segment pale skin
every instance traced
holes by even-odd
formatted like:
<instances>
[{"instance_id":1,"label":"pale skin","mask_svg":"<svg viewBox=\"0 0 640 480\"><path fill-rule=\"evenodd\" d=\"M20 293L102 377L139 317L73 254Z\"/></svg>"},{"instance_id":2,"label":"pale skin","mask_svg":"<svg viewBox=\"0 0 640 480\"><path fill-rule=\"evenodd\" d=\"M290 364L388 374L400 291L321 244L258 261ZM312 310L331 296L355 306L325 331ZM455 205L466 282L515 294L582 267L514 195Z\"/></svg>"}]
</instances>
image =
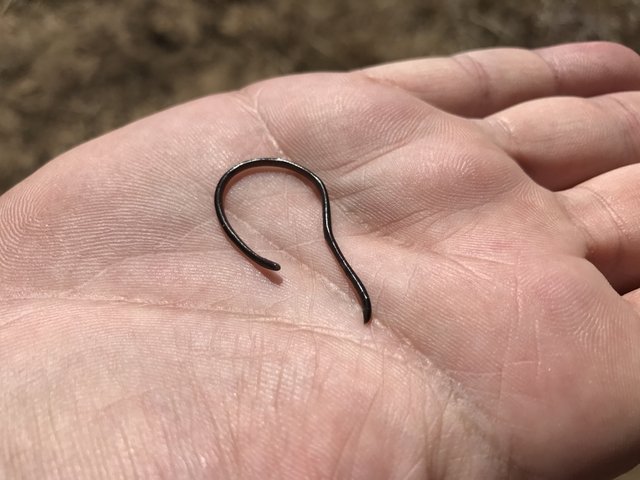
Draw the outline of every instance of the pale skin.
<instances>
[{"instance_id":1,"label":"pale skin","mask_svg":"<svg viewBox=\"0 0 640 480\"><path fill-rule=\"evenodd\" d=\"M149 117L79 147L59 157L0 198L0 476L8 478L326 478L397 479L608 478L640 461L640 57L620 45L596 43L560 46L536 51L505 49L473 52L450 58L414 60L347 73L301 75L259 82L242 90L201 99ZM218 178L233 164L257 156L281 156L306 166L325 180L332 202L334 232L342 250L369 290L373 306L372 324L363 326L359 301L322 239L320 203L314 189L289 172L267 170L252 173L230 187L225 208L238 233L257 252L283 265L276 275L256 268L226 239L213 213L212 195Z\"/></svg>"}]
</instances>

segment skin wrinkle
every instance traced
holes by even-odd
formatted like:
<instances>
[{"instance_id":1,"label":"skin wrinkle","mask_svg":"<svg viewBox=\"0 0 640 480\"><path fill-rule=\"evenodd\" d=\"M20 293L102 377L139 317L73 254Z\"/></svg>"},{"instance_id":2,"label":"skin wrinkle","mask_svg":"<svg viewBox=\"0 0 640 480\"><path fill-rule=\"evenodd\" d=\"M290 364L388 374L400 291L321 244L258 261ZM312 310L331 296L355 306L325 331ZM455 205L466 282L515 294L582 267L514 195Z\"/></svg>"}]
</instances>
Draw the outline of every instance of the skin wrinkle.
<instances>
[{"instance_id":1,"label":"skin wrinkle","mask_svg":"<svg viewBox=\"0 0 640 480\"><path fill-rule=\"evenodd\" d=\"M143 478L138 468L136 460L133 453L133 449L129 441L129 436L124 426L121 422L117 422L118 426L119 435L124 445L125 456L128 460L130 467L129 471L133 472L135 478Z\"/></svg>"},{"instance_id":2,"label":"skin wrinkle","mask_svg":"<svg viewBox=\"0 0 640 480\"><path fill-rule=\"evenodd\" d=\"M323 392L325 384L329 378L330 372L326 371L324 378L320 378L321 369L320 368L320 359L318 353L320 350L320 345L318 339L318 335L314 332L310 330L309 335L313 344L313 350L316 354L312 356L313 360L313 366L311 375L312 382L310 386L306 391L306 395L303 400L305 407L310 404L310 400L313 392ZM302 421L303 431L313 431L309 428L310 422L310 415L304 415ZM305 460L307 461L306 465L313 465L314 463L309 454L309 449L305 447L304 452Z\"/></svg>"},{"instance_id":3,"label":"skin wrinkle","mask_svg":"<svg viewBox=\"0 0 640 480\"><path fill-rule=\"evenodd\" d=\"M215 418L207 401L207 397L202 386L198 382L196 372L190 372L191 373L186 379L190 388L194 395L194 400L197 405L203 406L202 412L206 417L208 430L209 429L213 430L211 437L214 438L219 435L219 430ZM216 442L212 442L211 449L213 452L214 459L219 460L215 463L220 464L223 453L220 449L220 445ZM203 462L201 458L201 465ZM192 437L194 434L192 431ZM204 461L207 461L205 457Z\"/></svg>"},{"instance_id":4,"label":"skin wrinkle","mask_svg":"<svg viewBox=\"0 0 640 480\"><path fill-rule=\"evenodd\" d=\"M106 443L106 435L101 434L104 432L100 431L100 434L95 437L97 445L94 446L98 451L96 457L99 461L99 466L97 467L101 470L102 478L108 478L109 474L108 459L108 449ZM118 460L119 465L122 461ZM97 427L102 430L101 426ZM88 422L84 423L88 425Z\"/></svg>"},{"instance_id":5,"label":"skin wrinkle","mask_svg":"<svg viewBox=\"0 0 640 480\"><path fill-rule=\"evenodd\" d=\"M477 272L470 267L463 263L455 259L454 256L446 257L446 256L436 252L433 252L438 256L444 261L448 261L448 263L458 266L460 270L469 273L472 277L476 279L481 283L485 282L490 278L485 275L483 276L481 273Z\"/></svg>"},{"instance_id":6,"label":"skin wrinkle","mask_svg":"<svg viewBox=\"0 0 640 480\"><path fill-rule=\"evenodd\" d=\"M345 457L345 453L357 451L356 448L350 448L350 443L355 430L358 429L358 425L353 422L347 435L345 436L341 446L335 449L338 453L337 457L334 457L333 468L328 478L340 478L338 472L345 469L343 462ZM353 462L356 461L352 459L350 472L351 474L347 478L353 477ZM360 426L360 434L364 427L362 422Z\"/></svg>"},{"instance_id":7,"label":"skin wrinkle","mask_svg":"<svg viewBox=\"0 0 640 480\"><path fill-rule=\"evenodd\" d=\"M408 480L418 478L416 475L421 471L426 471L425 467L422 460L417 457L412 466L408 469L406 473L401 480ZM427 473L426 479L431 478Z\"/></svg>"},{"instance_id":8,"label":"skin wrinkle","mask_svg":"<svg viewBox=\"0 0 640 480\"><path fill-rule=\"evenodd\" d=\"M285 364L278 372L278 389L275 396L276 401L280 398L289 399L293 399L296 403L304 405L305 412L310 400L316 392L314 386L315 377L312 377L312 381L308 388L300 388L300 386L305 384L305 380L308 376L307 372L302 371L296 368L292 372L287 378L286 382L281 381L285 372ZM309 470L309 465L313 465L313 461L309 459L309 455L308 448L303 448L301 452L297 449L299 445L305 441L304 437L294 436L288 429L280 429L281 434L284 435L284 458L290 458L293 456L302 455L308 461L303 463L304 467L298 467L295 473ZM302 415L301 423L305 426L300 430L303 432L313 431L313 427L309 428L310 422L310 418L313 418L313 413ZM317 344L313 342L314 348L308 356L316 358L318 353ZM279 407L274 411L279 412L286 412L286 408ZM278 415L287 418L287 413L281 413ZM302 472L296 476L302 478ZM297 423L301 421L298 417ZM287 388L282 388L284 384ZM281 466L286 469L284 464Z\"/></svg>"},{"instance_id":9,"label":"skin wrinkle","mask_svg":"<svg viewBox=\"0 0 640 480\"><path fill-rule=\"evenodd\" d=\"M579 234L581 247L579 250L578 255L583 258L587 258L593 253L591 245L595 245L595 239L592 235L587 227L578 216L571 215L569 202L573 200L567 195L567 191L553 192L553 198L560 214L561 214L567 225L571 225L575 229L577 234ZM575 190L575 186L572 190Z\"/></svg>"},{"instance_id":10,"label":"skin wrinkle","mask_svg":"<svg viewBox=\"0 0 640 480\"><path fill-rule=\"evenodd\" d=\"M503 267L514 267L518 263L511 263L506 261L500 260L496 260L488 258L476 256L466 255L461 253L457 253L453 254L449 253L450 256L456 259L460 260L479 261L488 265L498 266Z\"/></svg>"},{"instance_id":11,"label":"skin wrinkle","mask_svg":"<svg viewBox=\"0 0 640 480\"><path fill-rule=\"evenodd\" d=\"M53 464L55 465L57 474L59 478L64 478L61 474L62 466L62 462L60 456L65 453L65 443L62 436L59 433L54 420L56 417L52 407L52 389L50 388L47 393L48 393L46 400L46 420L48 424L48 427L55 443L62 451L60 454L57 449L53 451Z\"/></svg>"},{"instance_id":12,"label":"skin wrinkle","mask_svg":"<svg viewBox=\"0 0 640 480\"><path fill-rule=\"evenodd\" d=\"M417 263L414 263L411 272L408 277L406 283L406 289L404 293L404 298L410 298L410 292L412 287L412 283L413 283L416 277L418 270L419 267ZM381 293L380 295L379 299L380 297L381 299Z\"/></svg>"},{"instance_id":13,"label":"skin wrinkle","mask_svg":"<svg viewBox=\"0 0 640 480\"><path fill-rule=\"evenodd\" d=\"M172 240L172 244L170 246L174 247L177 251L186 251L183 247L185 246L185 242L188 237L199 229L211 225L211 228L207 230L215 228L215 219L210 219L205 221L204 221L197 224L193 227L189 229L186 233L182 235L178 238L174 240ZM155 247L157 248L164 246L160 244Z\"/></svg>"},{"instance_id":14,"label":"skin wrinkle","mask_svg":"<svg viewBox=\"0 0 640 480\"><path fill-rule=\"evenodd\" d=\"M428 253L432 255L436 255L446 260L447 255L452 256L456 256L459 258L467 258L476 260L484 260L483 258L479 257L466 256L462 254L443 253L441 247L445 244L453 239L463 231L469 229L470 233L475 225L473 224L471 225L461 225L456 229L449 228L448 234L438 239L434 239L428 243ZM415 243L406 243L398 245L398 247L413 251L417 251L422 245ZM429 225L429 229L430 229L442 222L449 220L449 216L438 219L434 219ZM502 263L497 260L493 263ZM450 216L454 215L456 213L452 213Z\"/></svg>"},{"instance_id":15,"label":"skin wrinkle","mask_svg":"<svg viewBox=\"0 0 640 480\"><path fill-rule=\"evenodd\" d=\"M322 169L321 171L328 176L337 177L337 182L341 181L349 176L353 176L365 171L365 167L369 167L383 161L386 156L392 153L396 153L406 147L410 146L415 141L417 137L410 137L410 138L398 140L397 143L393 143L389 146L375 153L372 157L368 156L364 156L363 160L354 165L348 164L344 164L329 168ZM415 134L414 129L408 129L411 135ZM363 188L366 189L368 184L362 181ZM341 182L352 184L354 182ZM341 197L334 197L338 199Z\"/></svg>"},{"instance_id":16,"label":"skin wrinkle","mask_svg":"<svg viewBox=\"0 0 640 480\"><path fill-rule=\"evenodd\" d=\"M378 266L377 265L376 270L373 274L373 279L376 280L379 278L381 279L377 282L373 282L374 284L379 283L380 285L376 293L376 298L383 298L383 295L385 291L386 285L386 280L384 276L380 276L380 272L384 271L382 266Z\"/></svg>"},{"instance_id":17,"label":"skin wrinkle","mask_svg":"<svg viewBox=\"0 0 640 480\"><path fill-rule=\"evenodd\" d=\"M262 128L262 130L268 140L277 153L271 156L288 158L286 153L271 131L260 110L260 97L265 85L253 85L237 91L234 93L232 98L236 98L238 97L245 100L245 102L239 102L244 108L244 110L254 118ZM255 89L254 93L250 92L249 88Z\"/></svg>"},{"instance_id":18,"label":"skin wrinkle","mask_svg":"<svg viewBox=\"0 0 640 480\"><path fill-rule=\"evenodd\" d=\"M609 203L600 193L586 185L579 185L573 189L574 192L581 190L585 191L591 199L599 203L601 206L600 212L606 212L611 225L615 228L618 233L615 235L616 241L616 245L613 249L614 253L612 257L615 265L619 264L622 257L624 238L628 244L632 243L632 238L631 240L624 225L624 221L619 217L614 208L611 207ZM591 244L595 246L596 242ZM571 220L577 220L577 216L576 218Z\"/></svg>"},{"instance_id":19,"label":"skin wrinkle","mask_svg":"<svg viewBox=\"0 0 640 480\"><path fill-rule=\"evenodd\" d=\"M441 213L441 211L435 212L429 207L420 207L415 210L407 213L388 222L384 226L376 227L367 223L366 225L369 229L365 234L381 234L383 238L390 236L392 236L391 233L397 233L403 226L398 227L397 224L407 223L411 226L416 224L411 220L417 216L417 223L419 223L425 220L436 216ZM428 230L432 224L425 226L425 230ZM425 213L427 215L420 216Z\"/></svg>"},{"instance_id":20,"label":"skin wrinkle","mask_svg":"<svg viewBox=\"0 0 640 480\"><path fill-rule=\"evenodd\" d=\"M487 103L490 103L494 96L492 92L491 83L491 78L484 65L470 53L463 53L450 57L453 62L460 67L461 70L469 76L474 84L476 85L479 92L479 96L484 99Z\"/></svg>"},{"instance_id":21,"label":"skin wrinkle","mask_svg":"<svg viewBox=\"0 0 640 480\"><path fill-rule=\"evenodd\" d=\"M444 466L445 472L445 476L447 475L449 470L454 469L458 465L461 460L463 463L466 458L467 452L463 451L459 449L448 449L446 455L447 461ZM487 457L486 453L475 452L473 455L475 457ZM445 411L448 406L445 405ZM451 474L451 475L455 475L455 472ZM460 477L456 476L455 479Z\"/></svg>"},{"instance_id":22,"label":"skin wrinkle","mask_svg":"<svg viewBox=\"0 0 640 480\"><path fill-rule=\"evenodd\" d=\"M246 368L240 368L240 372L235 383L235 395L232 400L236 400L235 408L228 408L229 403L225 403L225 411L228 412L227 427L231 441L231 449L233 453L233 462L229 465L235 465L240 477L245 476L246 463L242 461L243 439L242 433L243 419L243 411L246 407L246 400L243 402L245 391L248 390L248 382L246 377L249 373ZM233 350L237 350L241 347L236 344ZM242 366L246 365L243 362Z\"/></svg>"},{"instance_id":23,"label":"skin wrinkle","mask_svg":"<svg viewBox=\"0 0 640 480\"><path fill-rule=\"evenodd\" d=\"M42 451L47 451L45 447L46 443L45 440L46 436L43 431L43 427L42 422L46 421L42 417L38 415L38 407L35 405L33 405L33 417L31 418L37 419L31 424L35 427L36 433L36 444L40 446ZM54 458L46 458L48 465L54 469L56 475L60 478L60 471L61 467L59 463L55 457L57 456L54 452L53 454ZM42 466L43 470L45 467L43 464Z\"/></svg>"},{"instance_id":24,"label":"skin wrinkle","mask_svg":"<svg viewBox=\"0 0 640 480\"><path fill-rule=\"evenodd\" d=\"M358 192L354 193L354 195L346 195L338 196L333 200L331 205L332 211L332 216L334 211L339 211L343 216L349 220L350 225L357 225L361 231L360 233L349 233L350 237L362 238L371 233L376 233L375 227L356 212L344 205L343 204L352 197L356 197L359 193L363 193L378 187L371 187L369 188L365 188ZM378 211L378 216L382 218L382 213ZM368 182L373 186L374 182ZM378 196L375 192L373 196Z\"/></svg>"},{"instance_id":25,"label":"skin wrinkle","mask_svg":"<svg viewBox=\"0 0 640 480\"><path fill-rule=\"evenodd\" d=\"M435 416L430 412L425 411L422 417L423 431L428 432L433 428L433 422L428 420L435 417L435 427L436 433L433 437L432 444L427 447L425 443L425 457L428 461L427 464L431 466L432 476L435 478L447 478L447 466L445 461L442 473L432 471L440 467L440 463L436 461L436 455L440 453L442 449L441 445L443 438L443 428L442 424L446 410L446 406L449 402L453 394L453 390L449 390L446 394L446 398L441 401L438 399L434 408L439 408L442 412Z\"/></svg>"},{"instance_id":26,"label":"skin wrinkle","mask_svg":"<svg viewBox=\"0 0 640 480\"><path fill-rule=\"evenodd\" d=\"M369 67L365 67L367 68L350 71L348 74L358 76L379 86L387 88L392 88L405 93L419 99L418 92L414 92L402 86L398 83L387 77L382 78L376 75L372 75Z\"/></svg>"},{"instance_id":27,"label":"skin wrinkle","mask_svg":"<svg viewBox=\"0 0 640 480\"><path fill-rule=\"evenodd\" d=\"M457 406L458 400L453 390L451 390L439 406L442 412L435 416L439 419L437 423L438 429L436 448L432 449L430 464L435 466L442 465L442 470L437 474L432 474L436 478L451 478L455 479L459 478L459 472L455 465L450 464L449 459L464 458L464 454L456 455L459 449L450 447L443 451L442 443L444 438L449 435L445 431L445 426L443 419L447 417L448 410ZM466 437L481 437L485 442L483 446L490 449L493 455L492 460L504 463L503 459L495 456L495 451L492 447L491 442L488 442L485 433L478 429L476 425L471 423L467 417L461 416L461 423L463 431L467 433ZM436 461L436 455L444 456L446 460L442 462ZM450 473L453 468L454 472Z\"/></svg>"},{"instance_id":28,"label":"skin wrinkle","mask_svg":"<svg viewBox=\"0 0 640 480\"><path fill-rule=\"evenodd\" d=\"M63 295L81 291L87 287L91 287L91 283L103 277L107 273L118 267L123 266L128 262L143 259L149 259L151 260L164 257L168 255L172 256L176 252L171 251L167 252L149 252L123 257L107 265L102 268L88 279L74 286L55 293ZM181 250L180 254L189 253L205 253L214 252L218 250L195 250L185 252Z\"/></svg>"},{"instance_id":29,"label":"skin wrinkle","mask_svg":"<svg viewBox=\"0 0 640 480\"><path fill-rule=\"evenodd\" d=\"M506 342L503 355L500 362L499 383L496 400L497 404L496 411L499 412L503 411L503 402L505 374L512 345L514 332L514 321L516 324L515 330L520 323L521 313L519 302L516 302L517 312L509 323ZM516 277L515 287L516 293L516 298L520 293L520 288L517 276Z\"/></svg>"},{"instance_id":30,"label":"skin wrinkle","mask_svg":"<svg viewBox=\"0 0 640 480\"><path fill-rule=\"evenodd\" d=\"M259 324L264 325L280 326L282 329L291 333L295 332L300 333L309 333L324 336L338 340L342 342L346 341L350 342L354 345L370 349L375 352L377 351L366 344L359 343L344 335L349 335L352 329L333 329L312 324L301 324L290 321L285 317L276 316L270 317L258 314L254 314L254 318L258 318L262 320ZM142 303L119 300L115 301L109 298L92 298L78 297L74 298L64 297L47 297L44 299L66 300L73 300L81 302L101 302L109 304L118 303L127 305L130 304L147 307L152 306L160 309L183 310L192 313L223 313L236 316L246 321L248 314L242 311L237 311L218 309L214 310L204 309L199 310L186 306L167 305L150 303ZM42 300L44 297L24 297L16 300ZM355 338L362 338L359 334ZM248 322L256 321L249 319ZM339 333L330 333L334 331ZM322 332L323 328L326 332Z\"/></svg>"},{"instance_id":31,"label":"skin wrinkle","mask_svg":"<svg viewBox=\"0 0 640 480\"><path fill-rule=\"evenodd\" d=\"M115 416L111 416L113 409L117 409L121 404L138 399L148 391L153 389L145 389L143 391L128 395L117 400L110 402L103 406L97 411L91 415L91 417L82 423L89 425L93 423L98 425L100 419L107 419L111 418L114 425L118 423ZM128 445L126 452L131 464L132 469L136 469L136 464L134 460L131 456L131 448L126 437L126 432L119 427L122 440ZM125 478L127 469L121 456L117 454L118 461L123 478ZM97 437L104 447L107 436L102 434ZM71 424L63 431L65 439L68 435L65 430L76 426ZM109 454L103 454L97 458L107 458ZM103 473L106 477L108 471L105 465ZM107 448L103 448L103 452L107 452Z\"/></svg>"},{"instance_id":32,"label":"skin wrinkle","mask_svg":"<svg viewBox=\"0 0 640 480\"><path fill-rule=\"evenodd\" d=\"M561 79L562 77L559 72L556 65L552 63L546 58L542 52L547 49L534 49L529 51L532 53L542 61L541 63L545 66L549 73L549 79L552 86L550 90L550 94L544 95L547 97L558 95L566 90L562 84Z\"/></svg>"},{"instance_id":33,"label":"skin wrinkle","mask_svg":"<svg viewBox=\"0 0 640 480\"><path fill-rule=\"evenodd\" d=\"M557 69L557 67L546 59L542 52L547 49L533 49L529 51L539 59L549 73L548 79L551 86L547 95L547 97L556 95L560 92L563 91L561 87L561 77Z\"/></svg>"},{"instance_id":34,"label":"skin wrinkle","mask_svg":"<svg viewBox=\"0 0 640 480\"><path fill-rule=\"evenodd\" d=\"M380 186L372 184L371 182L361 181L360 184L361 185L358 190L348 191L340 191L332 193L330 198L332 202L332 209L334 202L340 210L341 209L345 216L349 216L348 211L341 205L342 201L349 199L352 197L356 197L366 192L374 190ZM360 221L358 218L356 221Z\"/></svg>"},{"instance_id":35,"label":"skin wrinkle","mask_svg":"<svg viewBox=\"0 0 640 480\"><path fill-rule=\"evenodd\" d=\"M601 99L615 103L618 106L622 113L622 121L623 125L621 129L620 129L623 133L628 149L631 153L630 157L633 159L631 163L640 159L640 142L637 138L637 132L640 131L640 114L633 110L615 95L600 96Z\"/></svg>"},{"instance_id":36,"label":"skin wrinkle","mask_svg":"<svg viewBox=\"0 0 640 480\"><path fill-rule=\"evenodd\" d=\"M219 460L224 466L229 474L229 478L233 478L241 473L243 464L239 445L239 433L234 426L240 425L240 412L241 406L239 400L241 395L237 394L230 398L223 397L224 407L222 410L226 420L223 427L218 427L218 430L224 430L224 437L230 440L224 443L225 447ZM235 344L234 349L239 348ZM216 420L215 424L217 427L218 423ZM239 387L236 391L240 391ZM212 412L212 416L215 418Z\"/></svg>"},{"instance_id":37,"label":"skin wrinkle","mask_svg":"<svg viewBox=\"0 0 640 480\"><path fill-rule=\"evenodd\" d=\"M534 322L533 320L535 334L534 341L535 352L536 374L536 381L539 382L540 378L542 362L541 363L540 348L540 339L541 339L539 326L540 326L538 317L535 317ZM520 313L523 309L522 306L524 303L522 296L518 296L517 300L518 304L518 310ZM518 277L516 274L516 280ZM522 294L521 290L519 294Z\"/></svg>"},{"instance_id":38,"label":"skin wrinkle","mask_svg":"<svg viewBox=\"0 0 640 480\"><path fill-rule=\"evenodd\" d=\"M1 324L0 325L0 333L1 333L5 330L7 330L13 326L18 324L21 321L33 315L33 312L26 312L20 314L16 317L11 318L10 320Z\"/></svg>"},{"instance_id":39,"label":"skin wrinkle","mask_svg":"<svg viewBox=\"0 0 640 480\"><path fill-rule=\"evenodd\" d=\"M364 430L373 410L374 404L376 404L381 391L379 386L371 397L365 410L365 414L362 419L358 424L353 425L345 439L344 446L335 464L336 466L336 471L338 470L342 471L343 463L344 453L350 449L354 451L359 451L358 446ZM351 462L349 470L349 478L353 478L353 474L356 460L354 457ZM381 376L382 382L384 378L384 370L383 369ZM348 446L353 443L356 444L350 448Z\"/></svg>"},{"instance_id":40,"label":"skin wrinkle","mask_svg":"<svg viewBox=\"0 0 640 480\"><path fill-rule=\"evenodd\" d=\"M522 167L524 163L517 153L520 150L519 145L512 123L503 116L504 110L479 119L475 119L475 123L484 131L487 133L487 137L497 149L502 149L504 145L512 145L513 147L508 155L514 162ZM502 136L502 140L497 139Z\"/></svg>"}]
</instances>

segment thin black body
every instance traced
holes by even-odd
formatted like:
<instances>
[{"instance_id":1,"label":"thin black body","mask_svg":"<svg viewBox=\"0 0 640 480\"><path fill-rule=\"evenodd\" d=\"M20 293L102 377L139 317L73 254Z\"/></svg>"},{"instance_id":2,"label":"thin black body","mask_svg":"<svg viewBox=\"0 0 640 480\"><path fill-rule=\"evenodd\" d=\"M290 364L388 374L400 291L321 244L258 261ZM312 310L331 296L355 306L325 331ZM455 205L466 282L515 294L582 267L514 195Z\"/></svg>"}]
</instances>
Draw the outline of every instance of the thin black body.
<instances>
[{"instance_id":1,"label":"thin black body","mask_svg":"<svg viewBox=\"0 0 640 480\"><path fill-rule=\"evenodd\" d=\"M364 323L369 323L371 316L371 305L370 298L363 283L346 260L339 247L332 233L329 196L325 185L317 175L305 168L288 160L280 158L256 158L236 165L227 171L220 179L216 188L214 202L216 214L224 231L232 242L251 260L264 268L275 271L280 270L281 266L277 263L259 255L246 245L230 225L224 211L223 197L226 187L232 178L242 172L254 167L275 167L287 169L303 176L311 181L318 189L322 197L323 217L323 230L326 241L341 267L355 288L362 304Z\"/></svg>"}]
</instances>

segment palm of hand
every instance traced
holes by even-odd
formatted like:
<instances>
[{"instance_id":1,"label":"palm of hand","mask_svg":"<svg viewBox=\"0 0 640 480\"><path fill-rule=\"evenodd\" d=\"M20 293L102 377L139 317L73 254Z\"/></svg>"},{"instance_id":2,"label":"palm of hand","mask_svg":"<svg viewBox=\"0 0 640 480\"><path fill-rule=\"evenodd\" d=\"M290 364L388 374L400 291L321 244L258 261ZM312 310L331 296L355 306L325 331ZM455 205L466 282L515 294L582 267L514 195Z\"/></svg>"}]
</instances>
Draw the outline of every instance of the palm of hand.
<instances>
[{"instance_id":1,"label":"palm of hand","mask_svg":"<svg viewBox=\"0 0 640 480\"><path fill-rule=\"evenodd\" d=\"M0 376L11 396L5 398L7 448L17 472L72 468L89 473L97 466L85 453L100 457L106 476L166 474L174 478L214 472L222 476L409 478L489 478L511 475L567 476L628 459L639 444L637 402L639 373L638 271L632 267L640 255L640 214L632 212L639 167L611 170L631 161L632 141L620 118L629 118L640 101L632 92L589 100L547 98L501 110L526 99L557 94L594 95L639 87L640 62L619 47L560 47L543 53L548 63L581 55L608 68L556 71L555 84L548 66L534 53L508 51L480 53L476 60L494 65L485 71L486 95L452 82L450 97L424 86L419 71L456 72L460 78L471 57L393 65L347 75L322 74L273 80L234 93L197 101L139 122L70 152L3 197L0 204L0 296L0 361L13 373ZM323 242L318 199L311 188L292 176L271 170L247 176L227 193L227 211L236 229L254 250L283 264L279 276L262 273L227 242L212 214L212 192L218 178L230 165L255 156L285 156L314 170L329 185L337 242L372 294L374 325L363 328L354 294ZM518 81L504 77L498 59L510 61ZM472 118L494 112L486 121Z\"/></svg>"}]
</instances>

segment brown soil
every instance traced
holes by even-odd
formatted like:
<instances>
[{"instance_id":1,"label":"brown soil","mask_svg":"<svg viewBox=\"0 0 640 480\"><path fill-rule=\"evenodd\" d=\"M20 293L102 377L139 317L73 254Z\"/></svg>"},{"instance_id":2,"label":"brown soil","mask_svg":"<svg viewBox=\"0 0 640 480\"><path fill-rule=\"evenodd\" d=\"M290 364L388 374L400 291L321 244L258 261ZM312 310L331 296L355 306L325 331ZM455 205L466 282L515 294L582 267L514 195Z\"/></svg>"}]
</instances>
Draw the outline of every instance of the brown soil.
<instances>
[{"instance_id":1,"label":"brown soil","mask_svg":"<svg viewBox=\"0 0 640 480\"><path fill-rule=\"evenodd\" d=\"M365 0L258 0L254 1L190 0L130 0L126 2L76 1L56 1L0 0L0 193L51 158L74 145L154 111L191 98L239 86L260 78L307 70L341 70L401 58L437 54L496 45L538 46L551 43L589 39L610 39L640 48L640 0L579 0L558 2L554 0L439 0Z\"/></svg>"}]
</instances>

